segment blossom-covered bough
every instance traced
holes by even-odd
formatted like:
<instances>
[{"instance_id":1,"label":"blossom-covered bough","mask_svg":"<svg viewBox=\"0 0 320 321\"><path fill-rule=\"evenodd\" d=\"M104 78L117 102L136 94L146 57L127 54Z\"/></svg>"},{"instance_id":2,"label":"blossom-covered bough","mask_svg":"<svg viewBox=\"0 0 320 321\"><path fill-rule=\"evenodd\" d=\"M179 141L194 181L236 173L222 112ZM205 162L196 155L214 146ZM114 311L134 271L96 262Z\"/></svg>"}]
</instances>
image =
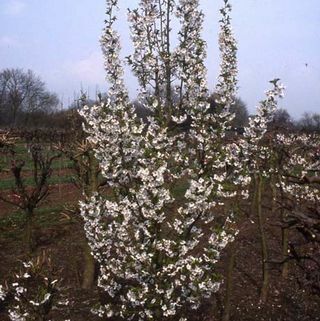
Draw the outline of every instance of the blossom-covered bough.
<instances>
[{"instance_id":1,"label":"blossom-covered bough","mask_svg":"<svg viewBox=\"0 0 320 321\"><path fill-rule=\"evenodd\" d=\"M284 130L280 131L271 131L261 139L267 128L266 126L261 126L259 131L255 130L250 133L250 129L246 128L245 135L250 146L247 150L251 156L252 161L248 169L252 172L255 182L254 210L257 214L261 240L261 260L263 279L260 298L262 302L266 302L269 283L270 264L280 264L283 278L287 278L289 274L289 260L297 260L301 266L303 261L314 261L314 257L306 255L299 256L295 248L295 234L288 230L296 230L309 242L314 244L318 242L319 234L317 227L319 220L319 203L320 199L318 174L320 170L318 157L319 139L318 135L309 135L298 133L291 133ZM262 196L271 198L270 208L273 219L279 219L281 230L281 259L271 258L266 234L265 211L262 210L263 203ZM276 103L272 109L272 104L267 108L260 108L260 114L268 115L268 111L275 110ZM310 249L318 249L318 245L311 245ZM254 128L254 118L250 123L250 127ZM277 86L278 81L272 81ZM264 107L264 101L260 107ZM260 124L258 112L257 118Z\"/></svg>"},{"instance_id":2,"label":"blossom-covered bough","mask_svg":"<svg viewBox=\"0 0 320 321\"><path fill-rule=\"evenodd\" d=\"M85 128L89 140L95 147L96 156L100 163L102 172L112 190L107 197L96 194L81 204L81 212L85 222L85 232L94 257L100 265L98 284L104 298L103 303L93 311L104 318L119 317L125 320L188 320L193 311L220 289L221 280L214 269L221 252L234 237L236 231L232 230L232 216L225 217L225 223L217 223L217 213L223 209L226 200L238 196L246 197L250 177L247 165L257 140L264 134L264 129L274 110L281 87L275 82L275 89L268 92L266 101L262 103L259 115L251 122L245 138L240 144L225 142L225 135L233 116L229 110L234 101L237 85L236 43L232 32L230 16L231 7L228 0L224 0L220 33L221 69L217 86L217 103L222 109L218 112L209 112L208 92L204 62L206 55L206 43L201 37L203 17L198 0L141 0L138 9L128 12L134 52L127 60L139 82L139 101L149 112L148 123L144 124L137 119L124 84L123 69L120 58L120 39L114 28L118 0L107 0L107 21L101 41L109 85L108 100L91 108L85 107L81 112L85 119ZM178 35L179 43L175 50L171 50L171 14L176 15L182 26ZM183 186L183 195L176 195L175 186Z\"/></svg>"},{"instance_id":3,"label":"blossom-covered bough","mask_svg":"<svg viewBox=\"0 0 320 321\"><path fill-rule=\"evenodd\" d=\"M273 135L273 144L278 147L274 153L280 161L274 167L276 198L282 213L281 217L283 236L282 240L283 252L283 275L287 277L289 273L289 260L296 260L298 266L303 269L310 281L310 289L314 288L315 293L319 294L319 281L317 281L320 264L319 248L320 244L320 197L319 178L320 168L319 155L320 137L317 135L297 134L286 135L282 134ZM303 236L304 242L297 245L291 239L289 232L290 229L295 230Z\"/></svg>"}]
</instances>

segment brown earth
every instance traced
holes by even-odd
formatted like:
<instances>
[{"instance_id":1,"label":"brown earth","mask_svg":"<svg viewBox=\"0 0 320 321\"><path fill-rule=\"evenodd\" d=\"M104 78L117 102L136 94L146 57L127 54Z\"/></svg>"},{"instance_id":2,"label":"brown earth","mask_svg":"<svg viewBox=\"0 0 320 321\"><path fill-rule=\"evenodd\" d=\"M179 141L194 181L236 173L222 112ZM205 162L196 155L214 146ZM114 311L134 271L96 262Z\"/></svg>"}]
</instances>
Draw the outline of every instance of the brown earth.
<instances>
[{"instance_id":1,"label":"brown earth","mask_svg":"<svg viewBox=\"0 0 320 321\"><path fill-rule=\"evenodd\" d=\"M70 168L63 168L59 169L53 169L52 172L51 177L57 176L66 177L64 176L74 175L74 170ZM10 170L7 169L7 170L0 172L0 180L6 180L13 179L13 176ZM26 178L32 177L33 173L33 171L31 170L24 170L23 173L23 177Z\"/></svg>"},{"instance_id":2,"label":"brown earth","mask_svg":"<svg viewBox=\"0 0 320 321\"><path fill-rule=\"evenodd\" d=\"M231 303L231 321L320 321L320 298L309 291L310 289L302 286L300 281L304 276L295 263L291 262L289 276L286 280L281 277L280 265L270 263L270 271L271 277L268 302L264 305L259 302L259 291L261 283L261 269L260 238L256 218L243 215L240 232L234 244L235 250L235 266L233 278L233 287ZM64 294L69 300L68 307L53 312L50 320L57 321L69 319L73 321L92 321L99 320L90 313L90 309L98 300L98 291L96 287L90 291L81 290L80 286L83 273L83 250L81 245L84 239L82 222L77 213L73 213L55 210L50 214L50 224L40 224L36 227L37 253L46 252L51 258L57 278L61 279L61 285ZM13 222L0 227L0 283L1 285L18 266L18 260L26 260L22 238L23 231L22 226L17 223ZM44 202L43 207L50 208L65 205L76 205L81 193L72 185L56 185L51 188L51 193L48 199ZM225 290L223 286L218 294L204 305L201 310L193 315L195 321L220 321L222 316ZM273 260L278 260L280 256L280 229L276 223L278 218L272 217L269 209L265 208L265 225L268 238L269 254ZM11 217L13 209L0 202L0 217ZM228 258L227 249L218 270L226 277ZM298 237L292 231L291 239L297 241ZM0 315L0 320L6 321L5 317ZM264 203L268 204L269 200L265 199Z\"/></svg>"}]
</instances>

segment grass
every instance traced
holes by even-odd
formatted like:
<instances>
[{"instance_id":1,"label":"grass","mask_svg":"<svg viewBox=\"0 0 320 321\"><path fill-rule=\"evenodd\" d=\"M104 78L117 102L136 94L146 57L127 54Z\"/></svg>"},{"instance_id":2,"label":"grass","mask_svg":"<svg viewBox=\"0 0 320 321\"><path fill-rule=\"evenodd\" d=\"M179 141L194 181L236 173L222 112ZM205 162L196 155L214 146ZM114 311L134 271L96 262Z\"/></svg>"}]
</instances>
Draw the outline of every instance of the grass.
<instances>
[{"instance_id":1,"label":"grass","mask_svg":"<svg viewBox=\"0 0 320 321\"><path fill-rule=\"evenodd\" d=\"M15 157L16 159L25 161L22 175L25 176L24 183L25 181L26 186L35 186L35 184L32 176L33 166L33 162L30 154L28 151L27 144L20 142L16 144L15 149L16 154ZM62 158L55 159L51 167L55 172L53 176L49 179L48 184L60 184L71 183L73 180L71 175L67 175L59 176L57 172L72 168L73 163L69 159L65 157L60 157ZM10 163L12 159L11 156L0 155L0 170L8 172L10 175ZM6 190L14 188L14 177L3 179L0 180L0 190ZM49 158L57 154L55 151L48 150Z\"/></svg>"},{"instance_id":2,"label":"grass","mask_svg":"<svg viewBox=\"0 0 320 321\"><path fill-rule=\"evenodd\" d=\"M33 161L32 161L30 153L28 151L27 144L21 143L17 143L15 146L14 150L16 154L15 158L21 160L25 161L25 164L24 169L27 170L32 170L33 168ZM71 168L72 166L72 161L62 156L62 157L55 160L52 165L52 169L62 169ZM9 164L10 164L11 158L10 156L2 156L0 159L0 168L8 168ZM48 156L51 157L58 154L58 152L48 149Z\"/></svg>"},{"instance_id":3,"label":"grass","mask_svg":"<svg viewBox=\"0 0 320 321\"><path fill-rule=\"evenodd\" d=\"M72 168L73 163L69 160L66 158L62 157L57 159L52 163L52 169L58 170L59 169L67 169ZM33 163L29 155L22 154L24 155L17 155L16 159L25 161L24 170L29 170L29 171L33 169ZM0 168L4 169L8 169L10 165L11 158L3 157L0 160Z\"/></svg>"},{"instance_id":4,"label":"grass","mask_svg":"<svg viewBox=\"0 0 320 321\"><path fill-rule=\"evenodd\" d=\"M24 228L25 222L25 213L21 210L16 210L10 214L0 219L0 237L4 239L10 238L16 239L20 239L23 234L22 232ZM35 210L34 215L34 224L35 228L46 228L63 225L67 223L61 220L61 216L60 214L64 208L64 204L59 204L54 206L48 207L42 207ZM21 233L17 233L17 230L21 231ZM73 223L71 219L69 223Z\"/></svg>"},{"instance_id":5,"label":"grass","mask_svg":"<svg viewBox=\"0 0 320 321\"><path fill-rule=\"evenodd\" d=\"M61 184L73 183L73 177L71 176L52 176L48 181L49 186L50 185ZM12 179L8 179L2 180L0 182L0 190L8 190L13 188L14 186L14 179L10 178ZM28 177L24 179L25 186L31 187L35 186L35 181L34 183L33 177Z\"/></svg>"},{"instance_id":6,"label":"grass","mask_svg":"<svg viewBox=\"0 0 320 321\"><path fill-rule=\"evenodd\" d=\"M61 203L57 205L52 207L40 208L36 210L35 217L35 224L39 227L45 228L48 227L52 226L61 225L61 224L65 225L65 222L60 220L60 213L63 211L64 207Z\"/></svg>"}]
</instances>

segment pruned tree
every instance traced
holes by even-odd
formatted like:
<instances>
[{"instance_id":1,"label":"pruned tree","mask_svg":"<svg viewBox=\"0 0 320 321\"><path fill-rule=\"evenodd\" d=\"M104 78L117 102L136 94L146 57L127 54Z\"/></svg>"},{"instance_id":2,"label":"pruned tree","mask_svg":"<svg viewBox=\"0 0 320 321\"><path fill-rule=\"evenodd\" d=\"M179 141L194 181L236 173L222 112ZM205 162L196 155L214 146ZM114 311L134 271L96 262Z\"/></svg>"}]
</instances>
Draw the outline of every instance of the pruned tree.
<instances>
[{"instance_id":1,"label":"pruned tree","mask_svg":"<svg viewBox=\"0 0 320 321\"><path fill-rule=\"evenodd\" d=\"M52 165L55 160L60 157L60 154L49 155L51 154L45 151L40 144L32 144L30 147L31 160L33 168L32 169L32 178L33 185L31 186L27 185L25 178L25 174L24 169L26 164L25 160L17 159L15 153L11 153L11 157L10 171L14 180L12 190L10 195L4 195L4 192L0 193L0 201L2 201L12 205L22 210L25 216L25 244L28 252L32 252L35 248L35 242L33 234L34 224L34 217L35 211L39 206L47 197L49 194L49 182L48 182L52 172Z\"/></svg>"},{"instance_id":2,"label":"pruned tree","mask_svg":"<svg viewBox=\"0 0 320 321\"><path fill-rule=\"evenodd\" d=\"M285 161L281 168L278 182L278 186L281 192L279 202L280 209L285 211L286 215L282 221L283 228L287 231L291 230L301 235L304 242L296 242L290 239L287 232L286 238L283 244L283 259L282 266L286 276L288 275L288 265L291 260L295 260L300 267L309 275L308 266L309 261L316 269L320 266L319 256L316 254L319 248L320 232L319 227L320 222L319 211L320 191L319 187L320 183L319 175L320 171L319 152L319 143L320 139L318 135L310 135L302 134L300 135L277 135L275 143L284 150L283 157ZM309 284L311 288L319 294L317 287L320 285L313 281Z\"/></svg>"},{"instance_id":3,"label":"pruned tree","mask_svg":"<svg viewBox=\"0 0 320 321\"><path fill-rule=\"evenodd\" d=\"M286 279L293 273L289 265L290 261L295 260L299 266L307 272L308 260L317 265L318 259L317 255L307 253L311 249L318 249L317 243L318 233L316 228L320 196L317 184L317 174L320 170L317 153L319 140L317 136L293 134L281 128L280 133L273 129L260 144L258 175L256 199L256 207L259 217L258 222L261 236L262 248L263 284L261 290L261 299L264 303L267 298L271 266L275 264L281 267L282 277ZM280 221L281 235L281 246L279 258L271 257L265 230L268 226L263 220L264 215L262 198L263 194L262 186L266 187L265 195L271 195L270 211L274 219ZM306 240L304 250L301 247L301 240L297 243L297 239L301 239L300 235ZM311 245L308 249L308 241Z\"/></svg>"}]
</instances>

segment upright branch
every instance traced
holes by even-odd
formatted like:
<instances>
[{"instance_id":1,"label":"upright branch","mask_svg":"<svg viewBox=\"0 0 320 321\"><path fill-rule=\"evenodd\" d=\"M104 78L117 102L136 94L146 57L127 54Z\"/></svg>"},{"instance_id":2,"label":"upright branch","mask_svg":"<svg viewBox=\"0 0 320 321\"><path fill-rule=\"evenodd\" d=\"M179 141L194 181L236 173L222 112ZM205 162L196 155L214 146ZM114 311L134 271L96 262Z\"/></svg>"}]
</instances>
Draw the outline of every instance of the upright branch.
<instances>
[{"instance_id":1,"label":"upright branch","mask_svg":"<svg viewBox=\"0 0 320 321\"><path fill-rule=\"evenodd\" d=\"M273 154L271 149L263 145L265 136L269 125L273 119L276 110L278 106L278 100L283 96L284 90L283 85L279 83L279 78L271 81L274 87L266 92L266 99L260 102L258 109L258 114L249 119L249 124L245 129L244 137L242 141L244 159L247 163L247 170L254 178L254 196L252 208L256 211L261 243L261 252L262 282L260 294L260 298L262 302L266 302L268 296L269 280L269 269L268 262L269 258L268 253L268 246L264 223L264 217L262 209L262 203L264 182L267 180L272 181L275 173L272 165L273 161Z\"/></svg>"},{"instance_id":2,"label":"upright branch","mask_svg":"<svg viewBox=\"0 0 320 321\"><path fill-rule=\"evenodd\" d=\"M102 36L100 40L102 51L105 58L104 62L105 70L107 75L107 79L110 85L108 92L108 95L114 103L114 108L122 109L126 107L129 102L128 93L124 83L124 71L122 66L122 62L120 58L121 45L120 44L120 36L115 30L113 26L117 19L114 12L117 8L118 0L106 0L107 7L106 12L107 19L105 21L105 25Z\"/></svg>"},{"instance_id":3,"label":"upright branch","mask_svg":"<svg viewBox=\"0 0 320 321\"><path fill-rule=\"evenodd\" d=\"M206 58L206 42L202 39L201 34L203 27L203 23L204 17L203 13L199 8L199 1L186 0L182 0L178 3L176 14L180 21L181 25L181 29L179 32L179 44L174 54L177 65L177 75L179 79L177 87L177 93L179 97L179 102L178 109L175 114L178 112L181 119L173 119L177 122L181 122L185 120L187 113L191 113L191 117L197 117L196 111L204 111L207 107L207 99L208 95L207 80L207 71L204 62Z\"/></svg>"},{"instance_id":4,"label":"upright branch","mask_svg":"<svg viewBox=\"0 0 320 321\"><path fill-rule=\"evenodd\" d=\"M128 20L130 24L131 37L134 48L134 53L127 58L128 64L130 65L133 72L139 82L140 88L140 99L144 98L148 93L148 91L153 91L156 99L160 100L160 92L163 87L163 78L161 65L161 61L159 58L159 53L162 47L162 40L161 33L156 33L155 31L157 23L162 22L162 15L161 6L159 9L157 1L153 0L145 0L140 1L139 8L128 12ZM152 101L147 102L152 106Z\"/></svg>"},{"instance_id":5,"label":"upright branch","mask_svg":"<svg viewBox=\"0 0 320 321\"><path fill-rule=\"evenodd\" d=\"M229 109L234 102L235 97L236 93L238 80L237 79L238 70L237 65L237 43L232 30L230 13L232 8L229 0L224 0L224 7L220 11L222 17L220 21L220 25L219 44L221 61L220 66L220 71L218 79L218 83L216 86L217 99L217 103L223 105L225 109L225 111L229 111Z\"/></svg>"},{"instance_id":6,"label":"upright branch","mask_svg":"<svg viewBox=\"0 0 320 321\"><path fill-rule=\"evenodd\" d=\"M166 114L168 115L168 119L170 119L172 112L173 105L172 104L173 100L172 99L172 69L173 71L172 65L171 42L171 15L174 8L174 0L164 0L165 8L165 19L164 36L165 38L164 49L162 53L162 58L164 62L165 70L166 87L165 96L165 102Z\"/></svg>"},{"instance_id":7,"label":"upright branch","mask_svg":"<svg viewBox=\"0 0 320 321\"><path fill-rule=\"evenodd\" d=\"M128 16L130 24L131 36L134 47L134 53L127 58L128 62L139 82L140 86L139 102L146 108L152 111L154 115L157 119L168 123L173 112L173 97L174 95L172 87L174 81L175 71L175 63L171 48L171 18L175 5L173 0L141 0L137 9L130 11Z\"/></svg>"},{"instance_id":8,"label":"upright branch","mask_svg":"<svg viewBox=\"0 0 320 321\"><path fill-rule=\"evenodd\" d=\"M279 99L284 96L284 86L280 83L280 79L275 79L269 82L273 85L273 88L267 91L266 92L266 97L260 104L257 109L257 115L251 117L249 121L249 125L245 129L245 136L249 142L251 149L256 151L259 146L258 144L264 136L267 131L268 126L273 119L275 113L277 109Z\"/></svg>"},{"instance_id":9,"label":"upright branch","mask_svg":"<svg viewBox=\"0 0 320 321\"><path fill-rule=\"evenodd\" d=\"M224 127L228 128L235 114L230 113L230 108L235 102L237 90L238 77L237 56L237 42L234 36L232 27L230 14L232 7L229 0L224 0L224 6L220 10L221 15L219 40L220 58L220 70L218 78L218 82L215 89L217 106L219 106L219 110L216 114L218 126L224 128Z\"/></svg>"}]
</instances>

